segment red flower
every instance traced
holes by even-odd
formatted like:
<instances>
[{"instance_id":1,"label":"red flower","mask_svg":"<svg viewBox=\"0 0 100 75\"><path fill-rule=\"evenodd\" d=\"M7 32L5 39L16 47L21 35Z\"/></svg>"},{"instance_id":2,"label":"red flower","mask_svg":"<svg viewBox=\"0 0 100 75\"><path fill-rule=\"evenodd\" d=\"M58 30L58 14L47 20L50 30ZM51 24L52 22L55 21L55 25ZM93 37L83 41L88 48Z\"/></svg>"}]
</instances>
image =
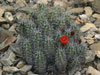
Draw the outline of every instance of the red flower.
<instances>
[{"instance_id":1,"label":"red flower","mask_svg":"<svg viewBox=\"0 0 100 75\"><path fill-rule=\"evenodd\" d=\"M65 31L64 28L61 28L61 31L64 32Z\"/></svg>"},{"instance_id":2,"label":"red flower","mask_svg":"<svg viewBox=\"0 0 100 75\"><path fill-rule=\"evenodd\" d=\"M73 29L71 32L71 35L74 35L75 33L75 31Z\"/></svg>"},{"instance_id":3,"label":"red flower","mask_svg":"<svg viewBox=\"0 0 100 75\"><path fill-rule=\"evenodd\" d=\"M66 45L68 43L69 39L68 37L64 35L65 36L61 36L60 39L60 41L62 45Z\"/></svg>"}]
</instances>

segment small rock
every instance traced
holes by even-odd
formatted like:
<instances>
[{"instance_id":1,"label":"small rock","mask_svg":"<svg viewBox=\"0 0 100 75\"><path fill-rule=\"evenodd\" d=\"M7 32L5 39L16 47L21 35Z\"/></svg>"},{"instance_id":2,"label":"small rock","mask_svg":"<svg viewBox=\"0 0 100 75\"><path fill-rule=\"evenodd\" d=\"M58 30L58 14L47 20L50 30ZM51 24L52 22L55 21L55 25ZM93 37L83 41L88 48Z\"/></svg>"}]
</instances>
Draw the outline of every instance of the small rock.
<instances>
[{"instance_id":1,"label":"small rock","mask_svg":"<svg viewBox=\"0 0 100 75\"><path fill-rule=\"evenodd\" d=\"M85 10L85 14L89 17L92 15L93 11L91 7L85 7L84 10Z\"/></svg>"},{"instance_id":2,"label":"small rock","mask_svg":"<svg viewBox=\"0 0 100 75\"><path fill-rule=\"evenodd\" d=\"M85 32L92 28L96 30L98 30L94 24L92 23L86 23L85 25L80 28L80 29L81 32Z\"/></svg>"},{"instance_id":3,"label":"small rock","mask_svg":"<svg viewBox=\"0 0 100 75\"><path fill-rule=\"evenodd\" d=\"M6 20L12 22L14 20L13 15L9 12L5 12L5 16Z\"/></svg>"},{"instance_id":4,"label":"small rock","mask_svg":"<svg viewBox=\"0 0 100 75\"><path fill-rule=\"evenodd\" d=\"M26 65L21 68L20 69L20 70L22 74L26 74L30 69L31 71L32 65Z\"/></svg>"},{"instance_id":5,"label":"small rock","mask_svg":"<svg viewBox=\"0 0 100 75\"><path fill-rule=\"evenodd\" d=\"M100 72L96 70L96 69L91 66L89 66L86 72L86 75L100 75Z\"/></svg>"},{"instance_id":6,"label":"small rock","mask_svg":"<svg viewBox=\"0 0 100 75\"><path fill-rule=\"evenodd\" d=\"M100 14L93 14L92 16L95 18L100 19Z\"/></svg>"},{"instance_id":7,"label":"small rock","mask_svg":"<svg viewBox=\"0 0 100 75\"><path fill-rule=\"evenodd\" d=\"M6 20L2 17L0 17L0 22L6 22Z\"/></svg>"},{"instance_id":8,"label":"small rock","mask_svg":"<svg viewBox=\"0 0 100 75\"><path fill-rule=\"evenodd\" d=\"M14 1L15 0L7 0L7 2L11 2L10 3Z\"/></svg>"},{"instance_id":9,"label":"small rock","mask_svg":"<svg viewBox=\"0 0 100 75\"><path fill-rule=\"evenodd\" d=\"M93 61L95 58L95 52L94 54L93 50L87 50L85 58L85 63L87 63Z\"/></svg>"},{"instance_id":10,"label":"small rock","mask_svg":"<svg viewBox=\"0 0 100 75\"><path fill-rule=\"evenodd\" d=\"M10 50L7 51L7 53L6 51L4 55L0 57L0 61L3 65L8 66L13 64L15 60L15 54Z\"/></svg>"},{"instance_id":11,"label":"small rock","mask_svg":"<svg viewBox=\"0 0 100 75\"><path fill-rule=\"evenodd\" d=\"M6 29L7 29L11 26L8 24L3 24L2 27Z\"/></svg>"},{"instance_id":12,"label":"small rock","mask_svg":"<svg viewBox=\"0 0 100 75\"><path fill-rule=\"evenodd\" d=\"M69 13L82 13L84 11L83 8L71 8L73 9L69 10Z\"/></svg>"},{"instance_id":13,"label":"small rock","mask_svg":"<svg viewBox=\"0 0 100 75\"><path fill-rule=\"evenodd\" d=\"M17 65L15 66L20 69L21 68L24 66L24 62L23 61L19 61Z\"/></svg>"},{"instance_id":14,"label":"small rock","mask_svg":"<svg viewBox=\"0 0 100 75\"><path fill-rule=\"evenodd\" d=\"M73 75L80 75L82 74L78 71Z\"/></svg>"},{"instance_id":15,"label":"small rock","mask_svg":"<svg viewBox=\"0 0 100 75\"><path fill-rule=\"evenodd\" d=\"M39 4L43 3L44 4L48 4L48 0L38 0L37 3Z\"/></svg>"},{"instance_id":16,"label":"small rock","mask_svg":"<svg viewBox=\"0 0 100 75\"><path fill-rule=\"evenodd\" d=\"M91 38L91 39L86 40L89 45L93 44L95 42L94 39Z\"/></svg>"},{"instance_id":17,"label":"small rock","mask_svg":"<svg viewBox=\"0 0 100 75\"><path fill-rule=\"evenodd\" d=\"M88 18L87 15L83 14L78 16L83 20L86 20Z\"/></svg>"},{"instance_id":18,"label":"small rock","mask_svg":"<svg viewBox=\"0 0 100 75\"><path fill-rule=\"evenodd\" d=\"M16 18L19 20L25 19L29 19L27 18L30 16L26 15L26 13L17 12L16 14Z\"/></svg>"},{"instance_id":19,"label":"small rock","mask_svg":"<svg viewBox=\"0 0 100 75\"><path fill-rule=\"evenodd\" d=\"M64 1L61 1L57 0L59 1L55 0L54 2L54 6L59 6L65 8L69 7L68 6L68 3Z\"/></svg>"},{"instance_id":20,"label":"small rock","mask_svg":"<svg viewBox=\"0 0 100 75\"><path fill-rule=\"evenodd\" d=\"M90 46L90 49L94 51L94 53L98 56L96 57L100 58L100 41L97 43L95 43Z\"/></svg>"},{"instance_id":21,"label":"small rock","mask_svg":"<svg viewBox=\"0 0 100 75\"><path fill-rule=\"evenodd\" d=\"M87 68L83 68L85 69L82 69L81 74L82 72L82 75L87 71Z\"/></svg>"},{"instance_id":22,"label":"small rock","mask_svg":"<svg viewBox=\"0 0 100 75\"><path fill-rule=\"evenodd\" d=\"M96 34L94 38L96 39L100 39L100 34Z\"/></svg>"},{"instance_id":23,"label":"small rock","mask_svg":"<svg viewBox=\"0 0 100 75\"><path fill-rule=\"evenodd\" d=\"M27 4L25 0L16 0L16 5L15 3L14 8L16 8L16 9L25 7Z\"/></svg>"},{"instance_id":24,"label":"small rock","mask_svg":"<svg viewBox=\"0 0 100 75\"><path fill-rule=\"evenodd\" d=\"M2 75L2 71L3 72L0 68L0 75Z\"/></svg>"},{"instance_id":25,"label":"small rock","mask_svg":"<svg viewBox=\"0 0 100 75\"><path fill-rule=\"evenodd\" d=\"M98 19L93 23L97 26L95 27L100 27L100 19Z\"/></svg>"},{"instance_id":26,"label":"small rock","mask_svg":"<svg viewBox=\"0 0 100 75\"><path fill-rule=\"evenodd\" d=\"M39 74L34 74L30 71L29 70L28 75L37 75Z\"/></svg>"},{"instance_id":27,"label":"small rock","mask_svg":"<svg viewBox=\"0 0 100 75\"><path fill-rule=\"evenodd\" d=\"M100 63L98 65L97 63L97 68L100 72Z\"/></svg>"},{"instance_id":28,"label":"small rock","mask_svg":"<svg viewBox=\"0 0 100 75\"><path fill-rule=\"evenodd\" d=\"M0 17L2 17L5 11L5 9L4 8L0 6Z\"/></svg>"},{"instance_id":29,"label":"small rock","mask_svg":"<svg viewBox=\"0 0 100 75\"><path fill-rule=\"evenodd\" d=\"M17 72L19 71L19 69L13 66L3 66L3 71L8 72L14 72L12 73Z\"/></svg>"}]
</instances>

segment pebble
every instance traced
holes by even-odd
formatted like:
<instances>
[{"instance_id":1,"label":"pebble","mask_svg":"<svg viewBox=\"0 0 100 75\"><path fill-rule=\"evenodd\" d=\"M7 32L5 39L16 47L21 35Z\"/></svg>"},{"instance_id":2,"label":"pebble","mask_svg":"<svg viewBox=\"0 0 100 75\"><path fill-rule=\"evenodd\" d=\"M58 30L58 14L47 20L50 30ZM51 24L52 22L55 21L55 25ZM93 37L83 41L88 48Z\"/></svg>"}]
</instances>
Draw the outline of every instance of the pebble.
<instances>
[{"instance_id":1,"label":"pebble","mask_svg":"<svg viewBox=\"0 0 100 75\"><path fill-rule=\"evenodd\" d=\"M69 10L69 13L81 13L85 10L84 9L80 7L78 8L73 8Z\"/></svg>"},{"instance_id":2,"label":"pebble","mask_svg":"<svg viewBox=\"0 0 100 75\"><path fill-rule=\"evenodd\" d=\"M100 19L98 19L93 23L97 26L95 27L100 27Z\"/></svg>"},{"instance_id":3,"label":"pebble","mask_svg":"<svg viewBox=\"0 0 100 75\"><path fill-rule=\"evenodd\" d=\"M48 4L48 0L37 0L38 5L39 4L43 3L44 4Z\"/></svg>"},{"instance_id":4,"label":"pebble","mask_svg":"<svg viewBox=\"0 0 100 75\"><path fill-rule=\"evenodd\" d=\"M21 68L20 69L20 70L22 74L26 74L30 69L31 71L32 65L25 65Z\"/></svg>"},{"instance_id":5,"label":"pebble","mask_svg":"<svg viewBox=\"0 0 100 75\"><path fill-rule=\"evenodd\" d=\"M20 69L21 68L24 66L24 62L23 61L19 61L17 65L15 66Z\"/></svg>"},{"instance_id":6,"label":"pebble","mask_svg":"<svg viewBox=\"0 0 100 75\"><path fill-rule=\"evenodd\" d=\"M7 2L11 2L10 3L14 1L15 0L7 0Z\"/></svg>"},{"instance_id":7,"label":"pebble","mask_svg":"<svg viewBox=\"0 0 100 75\"><path fill-rule=\"evenodd\" d=\"M12 21L14 20L13 16L11 12L5 12L5 15L4 15L7 21L13 22Z\"/></svg>"},{"instance_id":8,"label":"pebble","mask_svg":"<svg viewBox=\"0 0 100 75\"><path fill-rule=\"evenodd\" d=\"M2 17L0 17L0 22L6 22L6 20Z\"/></svg>"},{"instance_id":9,"label":"pebble","mask_svg":"<svg viewBox=\"0 0 100 75\"><path fill-rule=\"evenodd\" d=\"M93 50L87 50L86 53L85 59L85 63L87 63L93 61L95 58L95 54Z\"/></svg>"},{"instance_id":10,"label":"pebble","mask_svg":"<svg viewBox=\"0 0 100 75\"><path fill-rule=\"evenodd\" d=\"M100 34L96 34L94 38L96 39L100 39Z\"/></svg>"},{"instance_id":11,"label":"pebble","mask_svg":"<svg viewBox=\"0 0 100 75\"><path fill-rule=\"evenodd\" d=\"M82 74L78 71L73 75L80 75Z\"/></svg>"},{"instance_id":12,"label":"pebble","mask_svg":"<svg viewBox=\"0 0 100 75\"><path fill-rule=\"evenodd\" d=\"M96 57L100 58L100 41L98 41L98 42L91 45L90 44L90 49L95 51L93 52L98 56Z\"/></svg>"},{"instance_id":13,"label":"pebble","mask_svg":"<svg viewBox=\"0 0 100 75\"><path fill-rule=\"evenodd\" d=\"M96 65L98 66L97 67L98 71L100 71L100 63Z\"/></svg>"},{"instance_id":14,"label":"pebble","mask_svg":"<svg viewBox=\"0 0 100 75\"><path fill-rule=\"evenodd\" d=\"M12 72L12 73L20 71L19 70L19 69L13 66L3 66L3 71L8 72Z\"/></svg>"},{"instance_id":15,"label":"pebble","mask_svg":"<svg viewBox=\"0 0 100 75\"><path fill-rule=\"evenodd\" d=\"M0 75L2 75L2 71L3 72L0 68Z\"/></svg>"},{"instance_id":16,"label":"pebble","mask_svg":"<svg viewBox=\"0 0 100 75\"><path fill-rule=\"evenodd\" d=\"M95 42L93 38L88 38L90 39L86 40L89 45L93 44Z\"/></svg>"},{"instance_id":17,"label":"pebble","mask_svg":"<svg viewBox=\"0 0 100 75\"><path fill-rule=\"evenodd\" d=\"M4 9L1 5L0 8L0 17L2 17L5 11L5 7Z\"/></svg>"},{"instance_id":18,"label":"pebble","mask_svg":"<svg viewBox=\"0 0 100 75\"><path fill-rule=\"evenodd\" d=\"M39 74L34 74L30 71L29 70L28 75L37 75Z\"/></svg>"},{"instance_id":19,"label":"pebble","mask_svg":"<svg viewBox=\"0 0 100 75\"><path fill-rule=\"evenodd\" d=\"M85 7L84 10L85 10L85 14L89 17L92 15L93 11L91 7Z\"/></svg>"},{"instance_id":20,"label":"pebble","mask_svg":"<svg viewBox=\"0 0 100 75\"><path fill-rule=\"evenodd\" d=\"M89 66L86 72L86 75L100 75L100 72L91 66Z\"/></svg>"},{"instance_id":21,"label":"pebble","mask_svg":"<svg viewBox=\"0 0 100 75\"><path fill-rule=\"evenodd\" d=\"M92 28L96 30L98 30L94 24L92 23L87 23L81 27L80 30L81 32L85 32Z\"/></svg>"},{"instance_id":22,"label":"pebble","mask_svg":"<svg viewBox=\"0 0 100 75\"><path fill-rule=\"evenodd\" d=\"M0 57L0 60L3 65L8 66L13 65L13 64L15 60L15 54L10 50L7 51L7 53L6 51L4 55Z\"/></svg>"},{"instance_id":23,"label":"pebble","mask_svg":"<svg viewBox=\"0 0 100 75\"><path fill-rule=\"evenodd\" d=\"M16 4L15 2L14 7L16 9L25 7L27 4L25 0L16 0Z\"/></svg>"},{"instance_id":24,"label":"pebble","mask_svg":"<svg viewBox=\"0 0 100 75\"><path fill-rule=\"evenodd\" d=\"M87 15L83 14L78 16L83 20L86 20L88 18Z\"/></svg>"},{"instance_id":25,"label":"pebble","mask_svg":"<svg viewBox=\"0 0 100 75\"><path fill-rule=\"evenodd\" d=\"M95 18L100 19L100 14L93 14L92 16Z\"/></svg>"},{"instance_id":26,"label":"pebble","mask_svg":"<svg viewBox=\"0 0 100 75\"><path fill-rule=\"evenodd\" d=\"M58 1L56 0L54 2L54 6L59 6L65 8L67 8L69 6L67 2L63 1L59 1L59 0Z\"/></svg>"}]
</instances>

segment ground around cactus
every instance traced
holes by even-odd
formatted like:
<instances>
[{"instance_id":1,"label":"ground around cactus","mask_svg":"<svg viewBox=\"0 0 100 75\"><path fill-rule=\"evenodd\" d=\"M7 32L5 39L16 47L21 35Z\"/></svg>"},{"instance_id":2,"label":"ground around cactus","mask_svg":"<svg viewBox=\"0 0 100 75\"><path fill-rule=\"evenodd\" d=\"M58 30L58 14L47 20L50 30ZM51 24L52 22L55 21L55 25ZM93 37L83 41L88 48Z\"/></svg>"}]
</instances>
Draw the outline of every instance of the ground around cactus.
<instances>
[{"instance_id":1,"label":"ground around cactus","mask_svg":"<svg viewBox=\"0 0 100 75\"><path fill-rule=\"evenodd\" d=\"M79 37L81 38L80 42L85 43L87 48L84 62L86 62L80 65L82 66L76 67L68 71L68 73L64 74L63 73L60 75L100 75L100 4L99 6L100 2L99 0L0 0L0 75L39 75L39 74L34 73L32 65L28 65L25 60L21 59L23 58L19 53L20 51L18 43L20 42L20 37L16 29L18 25L18 21L16 20L28 20L29 18L29 14L27 13L31 13L33 8L37 8L37 4L42 3L47 4L48 6L48 7L52 6L61 7L63 10L64 8L66 12L70 17L70 22L71 24L76 23L79 28L80 26L80 32L83 34ZM49 74L45 74L48 75L54 75L51 73ZM74 32L70 33L73 34ZM63 29L62 30L63 32Z\"/></svg>"}]
</instances>

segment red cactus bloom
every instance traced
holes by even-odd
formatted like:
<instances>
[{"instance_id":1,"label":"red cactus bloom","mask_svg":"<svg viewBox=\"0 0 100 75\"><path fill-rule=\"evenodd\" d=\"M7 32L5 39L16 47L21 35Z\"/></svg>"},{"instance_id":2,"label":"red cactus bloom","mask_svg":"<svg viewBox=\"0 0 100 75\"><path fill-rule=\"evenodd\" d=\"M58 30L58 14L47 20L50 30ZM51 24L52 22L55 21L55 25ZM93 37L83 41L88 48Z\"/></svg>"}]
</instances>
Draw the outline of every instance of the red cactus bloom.
<instances>
[{"instance_id":1,"label":"red cactus bloom","mask_svg":"<svg viewBox=\"0 0 100 75\"><path fill-rule=\"evenodd\" d=\"M73 29L71 32L71 35L74 35L75 33L75 31Z\"/></svg>"},{"instance_id":2,"label":"red cactus bloom","mask_svg":"<svg viewBox=\"0 0 100 75\"><path fill-rule=\"evenodd\" d=\"M64 28L61 28L61 31L64 32L65 31Z\"/></svg>"},{"instance_id":3,"label":"red cactus bloom","mask_svg":"<svg viewBox=\"0 0 100 75\"><path fill-rule=\"evenodd\" d=\"M68 43L69 39L68 37L64 35L65 36L61 36L60 39L60 41L62 45L66 45Z\"/></svg>"}]
</instances>

